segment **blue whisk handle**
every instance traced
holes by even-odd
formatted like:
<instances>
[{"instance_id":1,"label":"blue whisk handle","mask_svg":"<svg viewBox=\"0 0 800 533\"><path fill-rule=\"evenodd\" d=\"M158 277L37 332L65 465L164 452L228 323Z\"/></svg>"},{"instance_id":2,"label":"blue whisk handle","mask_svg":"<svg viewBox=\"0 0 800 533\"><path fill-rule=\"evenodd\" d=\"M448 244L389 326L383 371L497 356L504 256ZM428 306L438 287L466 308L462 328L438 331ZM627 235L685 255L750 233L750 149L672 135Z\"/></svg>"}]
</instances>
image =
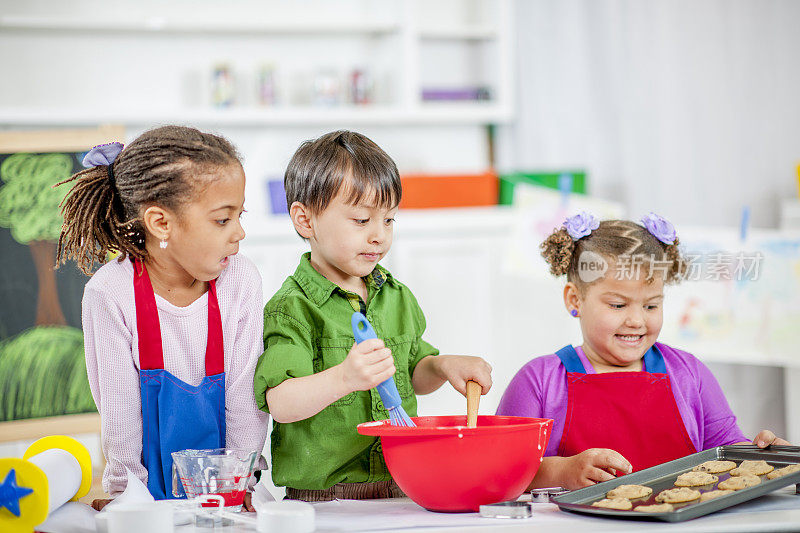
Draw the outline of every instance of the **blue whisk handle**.
<instances>
[{"instance_id":1,"label":"blue whisk handle","mask_svg":"<svg viewBox=\"0 0 800 533\"><path fill-rule=\"evenodd\" d=\"M354 312L351 318L351 323L354 336L357 344L369 339L377 338L375 331L365 316L362 313ZM402 401L393 378L391 377L376 386L385 407L388 410L401 406Z\"/></svg>"},{"instance_id":2,"label":"blue whisk handle","mask_svg":"<svg viewBox=\"0 0 800 533\"><path fill-rule=\"evenodd\" d=\"M376 334L370 323L364 315L359 312L354 312L351 318L351 323L352 329L356 343L359 344L365 340L377 338Z\"/></svg>"},{"instance_id":3,"label":"blue whisk handle","mask_svg":"<svg viewBox=\"0 0 800 533\"><path fill-rule=\"evenodd\" d=\"M390 410L401 406L402 402L393 377L391 377L376 386L384 406L388 410Z\"/></svg>"}]
</instances>

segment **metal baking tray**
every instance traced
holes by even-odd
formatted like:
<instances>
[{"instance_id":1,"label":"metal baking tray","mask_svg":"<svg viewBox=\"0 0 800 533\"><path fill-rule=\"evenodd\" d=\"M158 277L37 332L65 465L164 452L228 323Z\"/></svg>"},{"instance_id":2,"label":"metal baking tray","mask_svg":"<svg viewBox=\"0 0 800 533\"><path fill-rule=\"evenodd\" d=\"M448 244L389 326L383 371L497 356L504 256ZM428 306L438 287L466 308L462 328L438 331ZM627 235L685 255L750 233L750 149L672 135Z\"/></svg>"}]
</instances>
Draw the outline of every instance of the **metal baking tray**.
<instances>
[{"instance_id":1,"label":"metal baking tray","mask_svg":"<svg viewBox=\"0 0 800 533\"><path fill-rule=\"evenodd\" d=\"M800 463L800 447L775 445L764 449L751 445L733 445L714 448L604 482L550 498L552 503L556 503L561 510L605 517L615 518L677 522L699 517L745 502L789 485L797 484L798 500L800 505L800 471L770 481L763 474L761 483L718 498L702 502L696 501L683 504L673 504L674 511L653 513L592 507L591 503L603 499L608 491L622 484L638 484L650 487L654 490L649 498L635 500L633 505L655 504L655 496L663 490L673 488L677 476L706 461L715 460L730 460L738 463L744 460L764 460L777 469L784 466ZM720 480L712 486L692 487L702 492L714 490L719 483L730 477L729 473L716 474Z\"/></svg>"}]
</instances>

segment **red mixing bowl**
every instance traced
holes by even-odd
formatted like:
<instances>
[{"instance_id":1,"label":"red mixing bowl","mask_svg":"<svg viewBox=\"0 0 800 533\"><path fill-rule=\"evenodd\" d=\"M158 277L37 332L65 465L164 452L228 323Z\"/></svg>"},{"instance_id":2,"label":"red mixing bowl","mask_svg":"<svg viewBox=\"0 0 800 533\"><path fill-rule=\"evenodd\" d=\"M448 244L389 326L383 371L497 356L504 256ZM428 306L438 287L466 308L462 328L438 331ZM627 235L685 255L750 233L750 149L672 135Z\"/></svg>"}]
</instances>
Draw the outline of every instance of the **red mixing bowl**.
<instances>
[{"instance_id":1,"label":"red mixing bowl","mask_svg":"<svg viewBox=\"0 0 800 533\"><path fill-rule=\"evenodd\" d=\"M539 467L551 433L553 419L501 416L479 416L477 428L467 428L466 416L435 416L431 417L412 417L417 427L392 426L389 420L370 422L357 425L359 434L380 437L385 460L392 477L410 499L429 510L443 512L474 512L479 510L479 505L517 499L533 479Z\"/></svg>"}]
</instances>

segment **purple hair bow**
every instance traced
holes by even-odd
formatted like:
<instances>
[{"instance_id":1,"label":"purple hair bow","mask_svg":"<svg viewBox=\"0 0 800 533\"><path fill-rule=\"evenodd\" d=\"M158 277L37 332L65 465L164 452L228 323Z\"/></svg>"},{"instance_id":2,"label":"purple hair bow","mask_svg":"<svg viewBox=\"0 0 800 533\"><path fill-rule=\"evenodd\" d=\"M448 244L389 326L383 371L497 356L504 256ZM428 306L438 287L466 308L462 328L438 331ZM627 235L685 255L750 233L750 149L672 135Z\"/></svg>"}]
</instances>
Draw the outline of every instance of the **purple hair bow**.
<instances>
[{"instance_id":1,"label":"purple hair bow","mask_svg":"<svg viewBox=\"0 0 800 533\"><path fill-rule=\"evenodd\" d=\"M663 243L672 246L677 238L676 232L674 226L668 221L659 215L652 212L641 219L642 225L655 237Z\"/></svg>"},{"instance_id":2,"label":"purple hair bow","mask_svg":"<svg viewBox=\"0 0 800 533\"><path fill-rule=\"evenodd\" d=\"M592 231L596 230L599 226L599 220L593 215L584 211L565 220L563 226L567 231L572 239L576 241L583 237L590 235Z\"/></svg>"},{"instance_id":3,"label":"purple hair bow","mask_svg":"<svg viewBox=\"0 0 800 533\"><path fill-rule=\"evenodd\" d=\"M92 148L84 157L82 163L84 167L92 167L104 165L111 165L123 148L123 144L119 142L112 142L110 143L98 145Z\"/></svg>"}]
</instances>

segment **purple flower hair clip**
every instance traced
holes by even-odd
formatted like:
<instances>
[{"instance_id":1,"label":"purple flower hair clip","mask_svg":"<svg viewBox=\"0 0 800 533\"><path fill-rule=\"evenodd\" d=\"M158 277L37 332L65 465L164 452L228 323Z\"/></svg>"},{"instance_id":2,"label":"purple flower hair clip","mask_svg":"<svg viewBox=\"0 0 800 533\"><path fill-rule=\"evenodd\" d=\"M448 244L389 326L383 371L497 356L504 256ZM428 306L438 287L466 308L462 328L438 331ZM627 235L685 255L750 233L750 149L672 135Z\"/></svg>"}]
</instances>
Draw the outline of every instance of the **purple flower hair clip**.
<instances>
[{"instance_id":1,"label":"purple flower hair clip","mask_svg":"<svg viewBox=\"0 0 800 533\"><path fill-rule=\"evenodd\" d=\"M572 239L576 241L583 237L590 235L592 231L596 230L599 226L599 220L593 215L584 211L565 220L563 226L568 232Z\"/></svg>"},{"instance_id":2,"label":"purple flower hair clip","mask_svg":"<svg viewBox=\"0 0 800 533\"><path fill-rule=\"evenodd\" d=\"M655 237L664 244L670 245L674 244L677 238L676 232L674 226L668 221L661 216L652 212L641 219L642 225Z\"/></svg>"},{"instance_id":3,"label":"purple flower hair clip","mask_svg":"<svg viewBox=\"0 0 800 533\"><path fill-rule=\"evenodd\" d=\"M87 168L105 165L111 165L123 148L123 144L118 142L112 142L110 143L98 145L92 148L84 157L82 162L83 166Z\"/></svg>"}]
</instances>

